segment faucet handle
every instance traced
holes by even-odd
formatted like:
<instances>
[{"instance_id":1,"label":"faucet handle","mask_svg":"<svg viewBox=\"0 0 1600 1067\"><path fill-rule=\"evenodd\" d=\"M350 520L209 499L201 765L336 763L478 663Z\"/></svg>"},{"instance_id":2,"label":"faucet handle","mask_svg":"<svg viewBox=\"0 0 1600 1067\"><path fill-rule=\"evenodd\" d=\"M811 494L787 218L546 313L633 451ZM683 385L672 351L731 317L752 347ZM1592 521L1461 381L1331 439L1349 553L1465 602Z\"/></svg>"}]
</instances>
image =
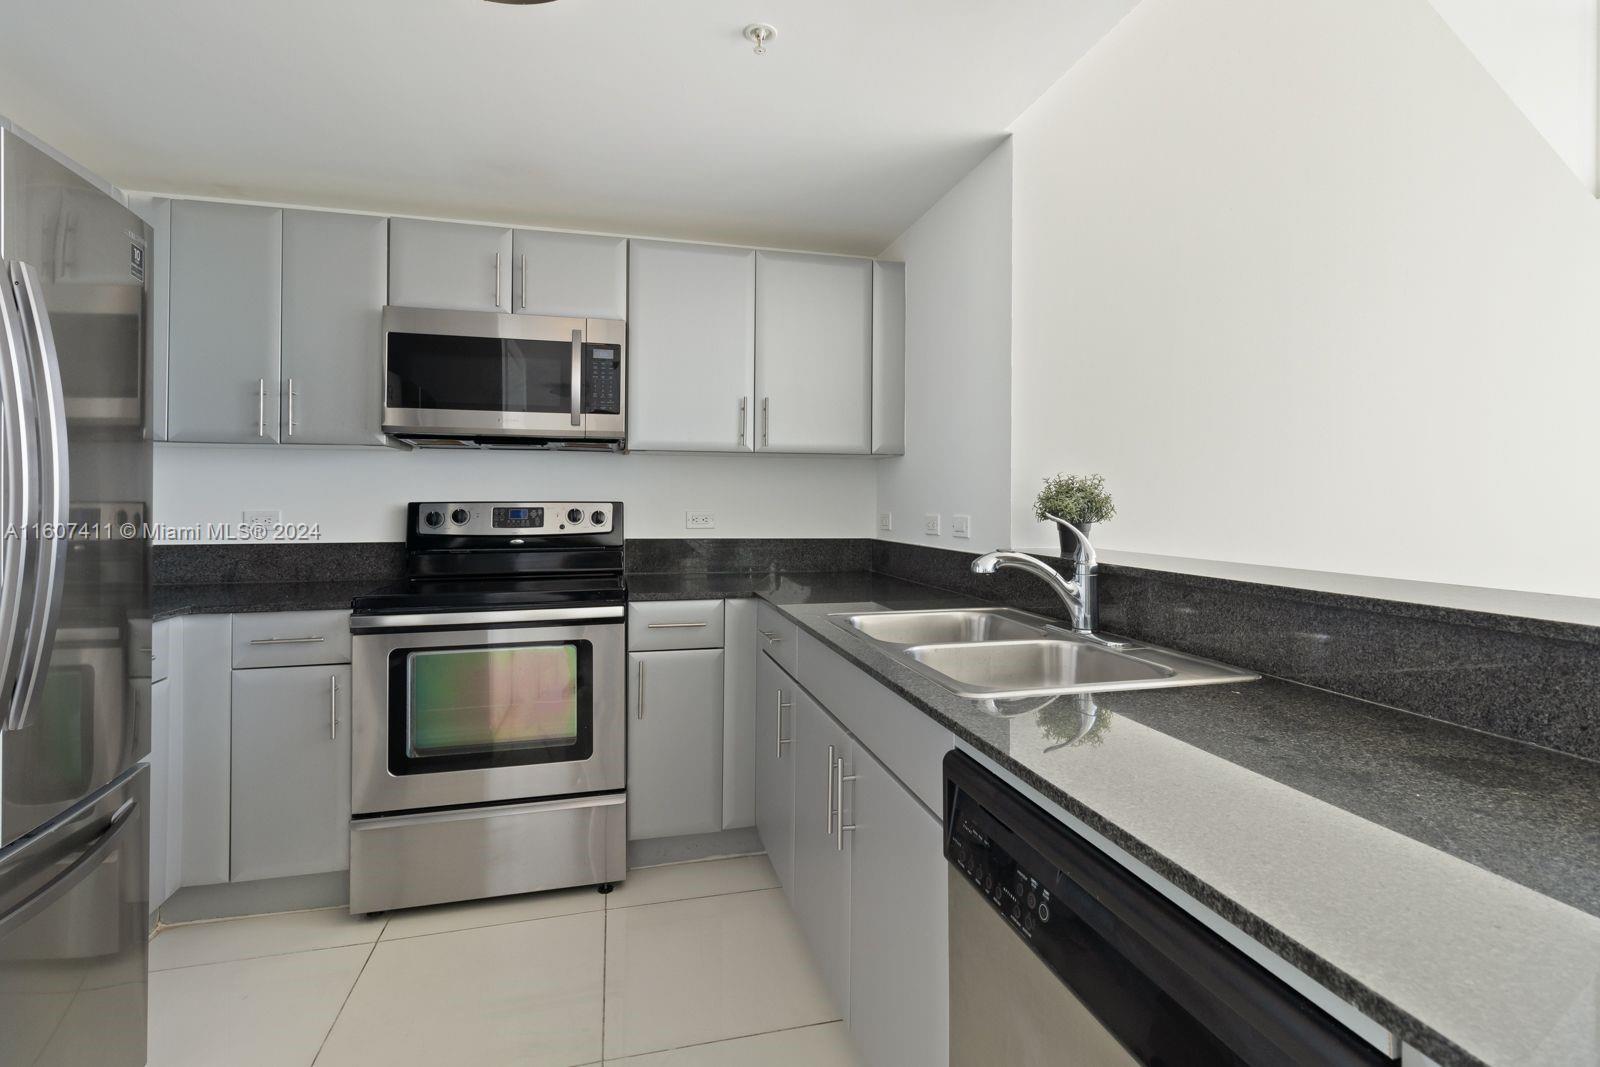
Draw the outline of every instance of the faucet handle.
<instances>
[{"instance_id":1,"label":"faucet handle","mask_svg":"<svg viewBox=\"0 0 1600 1067\"><path fill-rule=\"evenodd\" d=\"M1052 513L1045 512L1046 517L1068 531L1076 538L1078 545L1078 550L1076 554L1077 561L1092 568L1097 566L1097 556L1093 546L1086 534L1072 523Z\"/></svg>"}]
</instances>

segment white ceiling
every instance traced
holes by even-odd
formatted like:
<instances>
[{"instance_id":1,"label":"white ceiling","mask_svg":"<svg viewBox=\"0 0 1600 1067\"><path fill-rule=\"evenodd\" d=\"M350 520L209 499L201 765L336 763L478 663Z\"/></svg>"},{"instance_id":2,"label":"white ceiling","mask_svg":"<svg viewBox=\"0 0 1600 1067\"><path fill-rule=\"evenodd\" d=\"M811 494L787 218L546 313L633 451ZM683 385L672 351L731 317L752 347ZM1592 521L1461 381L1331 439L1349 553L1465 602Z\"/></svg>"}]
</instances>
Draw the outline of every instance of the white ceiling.
<instances>
[{"instance_id":1,"label":"white ceiling","mask_svg":"<svg viewBox=\"0 0 1600 1067\"><path fill-rule=\"evenodd\" d=\"M0 111L124 188L862 253L877 253L997 143L1008 124L1132 6L1135 0L572 0L527 7L452 0L0 0ZM779 29L769 55L757 58L739 33L751 21L768 21Z\"/></svg>"}]
</instances>

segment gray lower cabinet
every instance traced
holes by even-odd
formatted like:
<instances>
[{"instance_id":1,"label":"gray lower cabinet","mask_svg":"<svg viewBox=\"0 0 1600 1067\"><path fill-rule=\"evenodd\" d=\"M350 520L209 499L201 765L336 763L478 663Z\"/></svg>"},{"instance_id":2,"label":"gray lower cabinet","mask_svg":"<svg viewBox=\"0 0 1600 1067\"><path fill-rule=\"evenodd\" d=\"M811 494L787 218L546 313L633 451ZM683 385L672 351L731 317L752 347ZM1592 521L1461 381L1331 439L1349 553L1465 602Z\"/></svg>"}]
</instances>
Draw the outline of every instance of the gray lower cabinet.
<instances>
[{"instance_id":1,"label":"gray lower cabinet","mask_svg":"<svg viewBox=\"0 0 1600 1067\"><path fill-rule=\"evenodd\" d=\"M838 801L851 782L841 780L853 762L850 737L806 692L796 691L793 700L794 835L792 908L836 1008L845 1017L849 1006L851 917L851 846L847 811Z\"/></svg>"},{"instance_id":2,"label":"gray lower cabinet","mask_svg":"<svg viewBox=\"0 0 1600 1067\"><path fill-rule=\"evenodd\" d=\"M236 882L342 870L348 867L351 742L349 707L351 674L348 664L236 670L232 674L231 880Z\"/></svg>"},{"instance_id":3,"label":"gray lower cabinet","mask_svg":"<svg viewBox=\"0 0 1600 1067\"><path fill-rule=\"evenodd\" d=\"M389 304L401 306L507 312L511 311L513 238L511 228L397 218L390 221L389 248Z\"/></svg>"},{"instance_id":4,"label":"gray lower cabinet","mask_svg":"<svg viewBox=\"0 0 1600 1067\"><path fill-rule=\"evenodd\" d=\"M180 883L184 886L210 885L229 881L229 847L231 695L232 617L227 615L199 615L182 618L182 658L173 675L182 698L169 712L170 727L181 732L180 836Z\"/></svg>"},{"instance_id":5,"label":"gray lower cabinet","mask_svg":"<svg viewBox=\"0 0 1600 1067\"><path fill-rule=\"evenodd\" d=\"M948 959L947 880L941 824L860 745L855 745L851 770L856 778L845 788L846 809L855 829L850 835L849 1026L857 1048L869 1067L942 1067L948 1061Z\"/></svg>"},{"instance_id":6,"label":"gray lower cabinet","mask_svg":"<svg viewBox=\"0 0 1600 1067\"><path fill-rule=\"evenodd\" d=\"M381 311L387 300L388 221L385 217L328 212L293 210L283 212L282 339L282 385L276 400L281 398L281 440L286 443L347 445L382 444Z\"/></svg>"},{"instance_id":7,"label":"gray lower cabinet","mask_svg":"<svg viewBox=\"0 0 1600 1067\"><path fill-rule=\"evenodd\" d=\"M150 750L148 761L150 767L149 860L149 905L152 911L165 902L171 891L168 886L168 872L170 840L167 823L172 804L171 788L172 766L168 755L170 744L170 683L164 679L151 684L149 689L150 711Z\"/></svg>"},{"instance_id":8,"label":"gray lower cabinet","mask_svg":"<svg viewBox=\"0 0 1600 1067\"><path fill-rule=\"evenodd\" d=\"M723 778L724 650L713 649L636 652L630 654L628 743L629 839L634 840L716 832L722 828Z\"/></svg>"},{"instance_id":9,"label":"gray lower cabinet","mask_svg":"<svg viewBox=\"0 0 1600 1067\"><path fill-rule=\"evenodd\" d=\"M168 435L170 440L215 443L265 443L279 440L278 385L280 378L282 304L282 209L192 201L175 201L170 205L168 309Z\"/></svg>"},{"instance_id":10,"label":"gray lower cabinet","mask_svg":"<svg viewBox=\"0 0 1600 1067\"><path fill-rule=\"evenodd\" d=\"M792 748L793 702L798 688L768 655L762 654L758 658L755 709L756 760L755 815L758 833L781 884L793 903L794 897L795 775Z\"/></svg>"}]
</instances>

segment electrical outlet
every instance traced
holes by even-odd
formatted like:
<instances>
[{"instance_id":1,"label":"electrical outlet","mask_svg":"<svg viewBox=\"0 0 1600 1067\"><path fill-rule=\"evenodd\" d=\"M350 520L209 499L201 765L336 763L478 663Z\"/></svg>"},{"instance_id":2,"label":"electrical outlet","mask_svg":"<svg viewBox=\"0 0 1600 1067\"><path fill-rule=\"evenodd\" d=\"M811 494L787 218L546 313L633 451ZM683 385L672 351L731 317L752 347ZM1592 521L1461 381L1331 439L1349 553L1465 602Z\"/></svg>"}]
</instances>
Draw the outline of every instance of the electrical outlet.
<instances>
[{"instance_id":1,"label":"electrical outlet","mask_svg":"<svg viewBox=\"0 0 1600 1067\"><path fill-rule=\"evenodd\" d=\"M716 525L714 513L702 511L688 511L686 515L686 529L695 530L713 529Z\"/></svg>"},{"instance_id":2,"label":"electrical outlet","mask_svg":"<svg viewBox=\"0 0 1600 1067\"><path fill-rule=\"evenodd\" d=\"M885 511L880 513L878 519L878 530L888 532L893 531L893 517L892 512Z\"/></svg>"},{"instance_id":3,"label":"electrical outlet","mask_svg":"<svg viewBox=\"0 0 1600 1067\"><path fill-rule=\"evenodd\" d=\"M938 513L925 514L924 521L924 534L931 536L938 536L941 531L941 517Z\"/></svg>"},{"instance_id":4,"label":"electrical outlet","mask_svg":"<svg viewBox=\"0 0 1600 1067\"><path fill-rule=\"evenodd\" d=\"M956 538L971 538L971 517L967 515L957 514L952 516L952 536Z\"/></svg>"},{"instance_id":5,"label":"electrical outlet","mask_svg":"<svg viewBox=\"0 0 1600 1067\"><path fill-rule=\"evenodd\" d=\"M247 509L242 512L242 521L245 526L275 526L281 524L281 509L262 509Z\"/></svg>"}]
</instances>

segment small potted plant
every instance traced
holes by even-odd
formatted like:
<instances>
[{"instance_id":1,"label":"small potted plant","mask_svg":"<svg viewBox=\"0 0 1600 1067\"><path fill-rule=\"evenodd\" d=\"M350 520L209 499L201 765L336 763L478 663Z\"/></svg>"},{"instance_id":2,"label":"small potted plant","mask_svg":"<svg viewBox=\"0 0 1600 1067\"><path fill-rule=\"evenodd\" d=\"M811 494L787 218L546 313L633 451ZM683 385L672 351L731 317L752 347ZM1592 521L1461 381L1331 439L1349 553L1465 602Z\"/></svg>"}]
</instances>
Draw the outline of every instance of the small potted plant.
<instances>
[{"instance_id":1,"label":"small potted plant","mask_svg":"<svg viewBox=\"0 0 1600 1067\"><path fill-rule=\"evenodd\" d=\"M1071 523L1088 538L1093 524L1111 519L1116 513L1112 498L1106 489L1104 477L1098 474L1086 476L1060 474L1044 479L1044 487L1035 498L1034 513L1040 522L1050 521L1049 516L1054 515ZM1078 549L1069 531L1054 523L1059 536L1062 557L1073 557Z\"/></svg>"}]
</instances>

